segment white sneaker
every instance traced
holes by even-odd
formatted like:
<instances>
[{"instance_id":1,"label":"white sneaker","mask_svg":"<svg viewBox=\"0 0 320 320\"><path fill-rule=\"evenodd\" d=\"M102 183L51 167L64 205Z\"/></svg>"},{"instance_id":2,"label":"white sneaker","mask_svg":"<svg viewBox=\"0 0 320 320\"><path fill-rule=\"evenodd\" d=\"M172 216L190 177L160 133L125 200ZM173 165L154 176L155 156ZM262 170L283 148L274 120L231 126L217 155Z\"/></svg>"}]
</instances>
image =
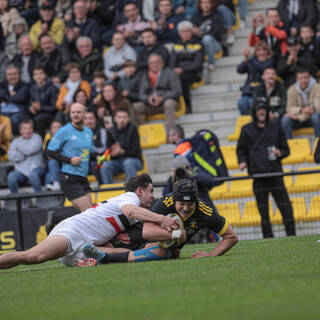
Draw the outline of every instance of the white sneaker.
<instances>
[{"instance_id":1,"label":"white sneaker","mask_svg":"<svg viewBox=\"0 0 320 320\"><path fill-rule=\"evenodd\" d=\"M46 184L45 186L46 190L54 191L53 190L53 185L49 184Z\"/></svg>"},{"instance_id":2,"label":"white sneaker","mask_svg":"<svg viewBox=\"0 0 320 320\"><path fill-rule=\"evenodd\" d=\"M245 29L246 28L246 24L245 20L240 20L240 27L239 25L240 29Z\"/></svg>"},{"instance_id":3,"label":"white sneaker","mask_svg":"<svg viewBox=\"0 0 320 320\"><path fill-rule=\"evenodd\" d=\"M227 45L231 45L235 42L235 38L233 34L228 34L227 37L226 41Z\"/></svg>"},{"instance_id":4,"label":"white sneaker","mask_svg":"<svg viewBox=\"0 0 320 320\"><path fill-rule=\"evenodd\" d=\"M54 181L56 182L53 182L52 189L53 190L60 190L60 183L58 181Z\"/></svg>"}]
</instances>

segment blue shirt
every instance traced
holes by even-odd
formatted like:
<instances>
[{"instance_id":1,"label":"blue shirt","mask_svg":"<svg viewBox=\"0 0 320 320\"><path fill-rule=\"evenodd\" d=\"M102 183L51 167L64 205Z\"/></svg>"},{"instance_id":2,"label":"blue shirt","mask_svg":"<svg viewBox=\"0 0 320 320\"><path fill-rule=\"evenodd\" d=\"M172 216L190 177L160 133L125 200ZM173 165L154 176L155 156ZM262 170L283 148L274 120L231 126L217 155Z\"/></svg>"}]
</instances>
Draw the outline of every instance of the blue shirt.
<instances>
[{"instance_id":1,"label":"blue shirt","mask_svg":"<svg viewBox=\"0 0 320 320\"><path fill-rule=\"evenodd\" d=\"M84 177L87 177L88 173L89 165L90 153L93 152L93 135L92 130L84 126L82 130L77 129L73 127L71 123L68 124L59 129L51 140L48 146L48 150L53 151L59 151L62 155L70 158L75 157L81 157L81 162L79 166L75 166L69 163L62 163L61 172L67 173Z\"/></svg>"}]
</instances>

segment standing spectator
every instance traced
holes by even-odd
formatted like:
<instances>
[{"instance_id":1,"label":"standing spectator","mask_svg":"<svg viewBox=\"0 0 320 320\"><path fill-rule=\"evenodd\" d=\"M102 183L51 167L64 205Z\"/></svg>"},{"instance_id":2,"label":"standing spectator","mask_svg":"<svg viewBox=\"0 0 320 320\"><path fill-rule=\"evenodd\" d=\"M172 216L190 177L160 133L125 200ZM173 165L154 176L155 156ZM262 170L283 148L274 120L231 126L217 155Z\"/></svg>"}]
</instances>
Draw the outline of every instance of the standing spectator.
<instances>
[{"instance_id":1,"label":"standing spectator","mask_svg":"<svg viewBox=\"0 0 320 320\"><path fill-rule=\"evenodd\" d=\"M167 132L175 123L175 112L178 108L179 97L181 94L181 85L178 77L174 71L164 66L164 63L160 55L152 54L149 58L148 63L149 67L148 71L144 71L141 78L139 94L140 98L140 102L135 103L134 106L140 116L143 114L155 114L164 112L166 121ZM142 122L140 117L139 122L140 124Z\"/></svg>"},{"instance_id":2,"label":"standing spectator","mask_svg":"<svg viewBox=\"0 0 320 320\"><path fill-rule=\"evenodd\" d=\"M57 160L62 163L60 178L60 186L65 196L72 202L73 206L77 208L82 212L92 206L91 191L87 178L89 166L90 155L93 150L92 139L93 134L91 130L83 125L85 113L85 107L78 103L73 103L70 108L70 114L71 122L59 129L50 142L47 149L47 156Z\"/></svg>"},{"instance_id":3,"label":"standing spectator","mask_svg":"<svg viewBox=\"0 0 320 320\"><path fill-rule=\"evenodd\" d=\"M264 16L260 13L256 14L253 19L252 24L252 31L249 36L249 46L254 47L258 42L262 40L267 42L269 46L274 53L274 55L280 57L281 54L285 54L287 49L286 41L287 39L287 32L285 24L281 21L279 13L276 8L271 8L266 10L266 22ZM266 26L256 35L256 30L259 24L259 23Z\"/></svg>"},{"instance_id":4,"label":"standing spectator","mask_svg":"<svg viewBox=\"0 0 320 320\"><path fill-rule=\"evenodd\" d=\"M60 164L57 160L52 158L46 157L47 163L46 173L45 178L45 186L46 190L60 190L59 176L60 174ZM47 148L51 140L59 129L62 127L62 123L57 120L55 120L51 123L50 128L50 138L47 142L45 148L45 153L47 150Z\"/></svg>"},{"instance_id":5,"label":"standing spectator","mask_svg":"<svg viewBox=\"0 0 320 320\"><path fill-rule=\"evenodd\" d=\"M269 47L266 42L260 41L256 46L254 51L254 55L250 58L250 51L247 47L243 49L244 60L237 68L237 72L241 74L248 73L247 78L245 84L239 89L242 91L242 95L237 104L240 114L243 115L249 114L250 106L251 108L252 98L253 92L255 87L262 83L261 77L262 73L265 68L274 66L274 58L272 57L272 53Z\"/></svg>"},{"instance_id":6,"label":"standing spectator","mask_svg":"<svg viewBox=\"0 0 320 320\"><path fill-rule=\"evenodd\" d=\"M92 81L94 72L99 70L103 70L103 61L101 55L97 49L93 49L93 43L90 37L84 36L80 36L76 42L76 46L77 50L73 54L71 57L71 61L80 64L81 70L82 78L90 82Z\"/></svg>"},{"instance_id":7,"label":"standing spectator","mask_svg":"<svg viewBox=\"0 0 320 320\"><path fill-rule=\"evenodd\" d=\"M54 86L50 79L47 79L47 75L43 66L36 66L33 70L33 76L34 84L30 88L30 102L29 111L31 115L34 122L36 131L43 137L44 137L46 131L54 117L56 113L56 103L58 92L57 86Z\"/></svg>"},{"instance_id":8,"label":"standing spectator","mask_svg":"<svg viewBox=\"0 0 320 320\"><path fill-rule=\"evenodd\" d=\"M9 148L12 137L12 130L10 118L7 117L1 114L0 115L0 160L4 160Z\"/></svg>"},{"instance_id":9,"label":"standing spectator","mask_svg":"<svg viewBox=\"0 0 320 320\"><path fill-rule=\"evenodd\" d=\"M65 29L65 25L63 21L55 16L54 9L54 5L50 1L44 0L40 6L40 19L36 23L32 25L29 35L33 45L33 50L38 50L39 46L39 38L43 35L47 33L51 35L57 45L61 45L63 41Z\"/></svg>"},{"instance_id":10,"label":"standing spectator","mask_svg":"<svg viewBox=\"0 0 320 320\"><path fill-rule=\"evenodd\" d=\"M20 78L19 69L14 65L10 64L6 70L6 80L0 83L0 92L1 110L1 114L5 115L9 117L11 121L13 132L16 136L19 131L19 122L27 117L27 108L29 101L29 86L24 83Z\"/></svg>"},{"instance_id":11,"label":"standing spectator","mask_svg":"<svg viewBox=\"0 0 320 320\"><path fill-rule=\"evenodd\" d=\"M221 42L223 34L223 21L221 16L218 10L218 1L214 0L199 0L198 5L199 12L194 19L195 25L193 33L201 38L205 53L208 58L208 67L211 72L216 68L214 64L215 60L214 55L222 50Z\"/></svg>"},{"instance_id":12,"label":"standing spectator","mask_svg":"<svg viewBox=\"0 0 320 320\"><path fill-rule=\"evenodd\" d=\"M144 29L150 28L150 24L146 21L143 20L140 14L139 7L135 1L128 1L124 6L124 13L129 22L121 25L116 26L116 30L122 32L125 38L129 45L136 49L140 49L142 45L140 34Z\"/></svg>"},{"instance_id":13,"label":"standing spectator","mask_svg":"<svg viewBox=\"0 0 320 320\"><path fill-rule=\"evenodd\" d=\"M48 34L46 34L40 37L40 50L36 56L36 64L44 66L47 74L55 85L58 86L65 80L65 73L64 68L70 60L70 56L68 50L62 46L56 46L53 38Z\"/></svg>"},{"instance_id":14,"label":"standing spectator","mask_svg":"<svg viewBox=\"0 0 320 320\"><path fill-rule=\"evenodd\" d=\"M202 66L204 61L204 57L203 48L201 42L194 38L193 37L193 24L189 21L183 21L178 24L178 29L180 40L174 45L173 50L170 56L170 60L169 64L170 68L174 69L175 73L179 76L181 81L183 93L186 105L187 113L192 113L192 106L189 87L195 82L200 81L202 76Z\"/></svg>"},{"instance_id":15,"label":"standing spectator","mask_svg":"<svg viewBox=\"0 0 320 320\"><path fill-rule=\"evenodd\" d=\"M291 36L298 36L298 31L301 25L306 24L310 25L313 27L315 27L317 16L317 9L315 5L314 0L306 0L302 1L296 0L280 0L277 7L279 13L282 20L285 24L287 28L289 28Z\"/></svg>"},{"instance_id":16,"label":"standing spectator","mask_svg":"<svg viewBox=\"0 0 320 320\"><path fill-rule=\"evenodd\" d=\"M159 17L156 22L152 23L152 27L157 33L160 43L164 44L165 43L174 43L179 40L179 36L177 30L178 23L184 20L184 15L175 13L172 7L172 4L170 0L159 0L158 3Z\"/></svg>"},{"instance_id":17,"label":"standing spectator","mask_svg":"<svg viewBox=\"0 0 320 320\"><path fill-rule=\"evenodd\" d=\"M7 37L5 43L5 52L11 62L12 58L13 60L13 57L21 53L20 46L20 38L25 35L27 35L27 33L29 29L27 23L24 18L20 17L20 18L15 19L12 24L12 28L13 30Z\"/></svg>"},{"instance_id":18,"label":"standing spectator","mask_svg":"<svg viewBox=\"0 0 320 320\"><path fill-rule=\"evenodd\" d=\"M148 68L148 59L150 55L154 53L159 54L162 58L166 66L167 64L168 66L169 55L167 50L163 45L159 43L157 38L157 34L153 29L149 28L150 29L145 29L141 34L143 45L143 49L139 51L137 59L137 68L140 72L140 70L144 70Z\"/></svg>"},{"instance_id":19,"label":"standing spectator","mask_svg":"<svg viewBox=\"0 0 320 320\"><path fill-rule=\"evenodd\" d=\"M264 103L259 103L253 106L252 115L253 121L242 128L239 140L237 146L237 152L239 167L240 171L248 168L249 175L263 173L282 172L281 160L289 155L289 148L284 134L281 128L280 124L277 120L269 121L268 116L269 111L268 106ZM262 233L264 238L273 237L273 234L269 218L269 212L268 195L271 193L281 213L286 230L287 236L291 236L295 235L295 224L293 216L293 212L289 197L283 181L283 177L266 177L262 178L254 178L253 183L253 189L261 218Z\"/></svg>"},{"instance_id":20,"label":"standing spectator","mask_svg":"<svg viewBox=\"0 0 320 320\"><path fill-rule=\"evenodd\" d=\"M100 31L97 23L95 20L88 18L88 9L87 4L85 0L76 0L73 5L73 9L74 17L71 21L67 23L67 27L66 29L64 42L68 46L70 51L73 52L76 48L76 42L77 38L81 36L85 36L90 37L93 43L94 48L100 49L101 45L100 35L99 33Z\"/></svg>"},{"instance_id":21,"label":"standing spectator","mask_svg":"<svg viewBox=\"0 0 320 320\"><path fill-rule=\"evenodd\" d=\"M173 9L176 14L180 14L184 16L184 18L189 20L193 20L194 16L198 13L197 8L197 0L172 0Z\"/></svg>"},{"instance_id":22,"label":"standing spectator","mask_svg":"<svg viewBox=\"0 0 320 320\"><path fill-rule=\"evenodd\" d=\"M66 67L67 72L68 76L67 80L62 85L59 91L58 97L56 102L56 106L61 115L68 115L70 111L70 106L73 101L74 94L79 88L86 91L88 97L90 97L91 92L91 88L89 83L81 78L81 70L80 66L76 63L69 63Z\"/></svg>"},{"instance_id":23,"label":"standing spectator","mask_svg":"<svg viewBox=\"0 0 320 320\"><path fill-rule=\"evenodd\" d=\"M100 170L97 170L96 166L98 161L99 157L102 156L107 148L107 140L108 136L106 128L99 123L95 114L93 111L87 111L85 114L84 125L92 130L93 136L93 151L90 158L90 173L94 174L99 184L102 184L102 178L101 180Z\"/></svg>"},{"instance_id":24,"label":"standing spectator","mask_svg":"<svg viewBox=\"0 0 320 320\"><path fill-rule=\"evenodd\" d=\"M28 35L24 36L22 36L19 41L21 53L17 55L13 58L12 63L18 67L20 71L22 81L26 83L30 83L32 79L32 72L34 65L35 67L36 59L36 54L32 49L32 43Z\"/></svg>"},{"instance_id":25,"label":"standing spectator","mask_svg":"<svg viewBox=\"0 0 320 320\"><path fill-rule=\"evenodd\" d=\"M108 140L108 147L110 150L111 160L103 162L103 167L99 170L102 178L103 184L109 184L113 182L113 176L120 173L124 172L127 180L136 175L137 171L142 169L143 165L142 160L142 156L140 144L140 140L137 128L130 121L129 112L125 109L116 111L114 119L115 125L111 128Z\"/></svg>"},{"instance_id":26,"label":"standing spectator","mask_svg":"<svg viewBox=\"0 0 320 320\"><path fill-rule=\"evenodd\" d=\"M125 60L131 60L136 61L136 54L133 48L126 43L123 33L119 32L115 32L112 37L112 47L105 53L103 58L104 60L104 71L106 76L109 80L114 81L120 78L124 78L124 73L121 69L123 64Z\"/></svg>"},{"instance_id":27,"label":"standing spectator","mask_svg":"<svg viewBox=\"0 0 320 320\"><path fill-rule=\"evenodd\" d=\"M264 102L269 108L269 119L271 120L275 118L279 119L285 114L286 110L286 88L277 80L277 76L276 71L274 67L268 67L263 70L262 77L263 83L258 86L254 91L252 105L256 105L260 102Z\"/></svg>"},{"instance_id":28,"label":"standing spectator","mask_svg":"<svg viewBox=\"0 0 320 320\"><path fill-rule=\"evenodd\" d=\"M305 68L300 68L297 72L297 82L288 88L287 95L287 102L286 113L282 119L281 123L287 139L292 139L292 130L304 127L313 127L315 132L316 138L320 136L320 86L312 76L309 70Z\"/></svg>"},{"instance_id":29,"label":"standing spectator","mask_svg":"<svg viewBox=\"0 0 320 320\"><path fill-rule=\"evenodd\" d=\"M35 192L41 192L41 180L45 173L44 162L42 154L42 138L36 133L34 133L34 128L32 120L23 120L19 125L20 137L14 139L11 144L8 152L9 158L14 164L14 171L12 171L8 174L7 181L11 193L18 193L19 184L28 181L32 186Z\"/></svg>"}]
</instances>

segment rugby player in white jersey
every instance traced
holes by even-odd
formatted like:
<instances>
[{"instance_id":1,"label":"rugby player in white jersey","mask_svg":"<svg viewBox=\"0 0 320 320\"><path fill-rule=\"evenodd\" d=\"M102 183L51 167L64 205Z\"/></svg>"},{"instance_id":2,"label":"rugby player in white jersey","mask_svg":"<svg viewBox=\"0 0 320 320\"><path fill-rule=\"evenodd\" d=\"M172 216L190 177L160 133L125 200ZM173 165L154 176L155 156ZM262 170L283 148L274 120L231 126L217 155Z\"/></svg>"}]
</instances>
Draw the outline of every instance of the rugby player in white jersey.
<instances>
[{"instance_id":1,"label":"rugby player in white jersey","mask_svg":"<svg viewBox=\"0 0 320 320\"><path fill-rule=\"evenodd\" d=\"M146 174L130 178L126 185L126 192L121 195L100 203L80 214L71 217L61 222L53 229L45 240L28 250L19 252L11 252L0 256L0 268L10 268L22 264L38 264L46 261L60 258L60 261L67 266L73 266L79 259L83 259L82 247L87 243L91 243L98 246L107 242L117 234L122 232L138 221L147 222L152 222L169 231L179 228L177 222L173 219L160 214L154 213L148 210L154 197L151 177Z\"/></svg>"}]
</instances>

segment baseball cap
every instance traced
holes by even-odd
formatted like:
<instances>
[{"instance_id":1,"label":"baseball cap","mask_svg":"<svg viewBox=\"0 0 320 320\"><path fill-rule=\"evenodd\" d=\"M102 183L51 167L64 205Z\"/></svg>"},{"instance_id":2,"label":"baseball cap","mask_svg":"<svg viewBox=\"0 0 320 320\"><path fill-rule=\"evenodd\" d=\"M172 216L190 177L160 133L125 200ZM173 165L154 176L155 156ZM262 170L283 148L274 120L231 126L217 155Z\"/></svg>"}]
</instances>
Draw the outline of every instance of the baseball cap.
<instances>
[{"instance_id":1,"label":"baseball cap","mask_svg":"<svg viewBox=\"0 0 320 320\"><path fill-rule=\"evenodd\" d=\"M40 5L40 9L54 9L54 5L51 1L45 0L43 1L42 1Z\"/></svg>"}]
</instances>

